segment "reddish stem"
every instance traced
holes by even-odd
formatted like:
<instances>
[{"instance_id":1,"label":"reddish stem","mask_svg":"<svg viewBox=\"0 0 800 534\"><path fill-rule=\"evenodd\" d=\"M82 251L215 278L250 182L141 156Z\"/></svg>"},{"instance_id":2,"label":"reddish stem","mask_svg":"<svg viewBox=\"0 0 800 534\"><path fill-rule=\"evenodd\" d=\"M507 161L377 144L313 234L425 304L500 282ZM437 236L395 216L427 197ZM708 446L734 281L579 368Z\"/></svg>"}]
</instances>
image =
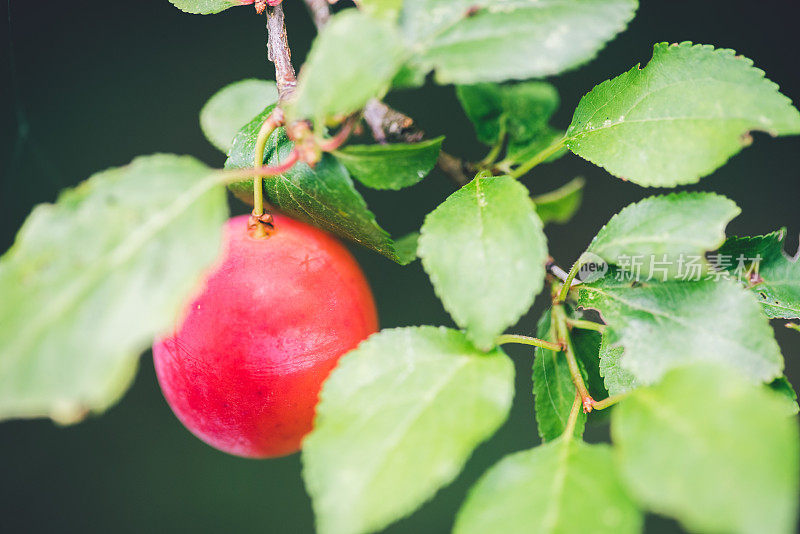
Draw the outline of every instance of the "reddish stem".
<instances>
[{"instance_id":1,"label":"reddish stem","mask_svg":"<svg viewBox=\"0 0 800 534\"><path fill-rule=\"evenodd\" d=\"M349 137L357 121L351 118L346 121L337 133L336 135L319 143L319 147L322 151L327 152L335 150L344 144L344 143Z\"/></svg>"}]
</instances>

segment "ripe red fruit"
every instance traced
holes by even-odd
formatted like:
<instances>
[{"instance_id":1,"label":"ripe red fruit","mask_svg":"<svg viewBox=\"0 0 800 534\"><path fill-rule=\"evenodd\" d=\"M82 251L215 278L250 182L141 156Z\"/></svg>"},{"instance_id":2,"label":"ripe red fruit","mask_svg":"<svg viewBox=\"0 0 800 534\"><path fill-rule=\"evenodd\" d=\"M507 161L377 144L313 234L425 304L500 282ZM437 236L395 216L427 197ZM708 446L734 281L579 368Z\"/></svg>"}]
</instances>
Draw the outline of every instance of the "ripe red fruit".
<instances>
[{"instance_id":1,"label":"ripe red fruit","mask_svg":"<svg viewBox=\"0 0 800 534\"><path fill-rule=\"evenodd\" d=\"M274 230L267 239L254 239L247 234L247 216L232 218L225 226L224 255L208 275L200 293L193 298L179 327L169 336L156 341L153 350L156 373L167 402L183 424L203 441L221 450L245 457L275 457L298 451L302 438L310 431L321 385L340 357L377 329L377 315L371 291L356 261L336 239L321 230L280 215L274 215Z\"/></svg>"}]
</instances>

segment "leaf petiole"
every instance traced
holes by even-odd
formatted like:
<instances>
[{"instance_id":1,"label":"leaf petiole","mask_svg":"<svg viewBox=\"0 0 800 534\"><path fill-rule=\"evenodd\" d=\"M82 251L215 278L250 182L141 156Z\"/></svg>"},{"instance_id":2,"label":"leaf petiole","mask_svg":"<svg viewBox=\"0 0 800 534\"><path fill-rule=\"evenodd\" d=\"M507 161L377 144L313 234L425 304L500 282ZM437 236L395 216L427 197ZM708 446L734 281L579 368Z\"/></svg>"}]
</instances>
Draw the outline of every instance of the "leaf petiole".
<instances>
[{"instance_id":1,"label":"leaf petiole","mask_svg":"<svg viewBox=\"0 0 800 534\"><path fill-rule=\"evenodd\" d=\"M507 133L506 121L504 117L499 122L499 132L497 140L489 152L478 164L479 167L483 169L490 168L496 161L505 144Z\"/></svg>"},{"instance_id":2,"label":"leaf petiole","mask_svg":"<svg viewBox=\"0 0 800 534\"><path fill-rule=\"evenodd\" d=\"M497 345L507 344L512 343L528 345L559 352L563 349L562 344L550 342L540 339L527 336L512 334L505 334L498 337L496 341Z\"/></svg>"},{"instance_id":3,"label":"leaf petiole","mask_svg":"<svg viewBox=\"0 0 800 534\"><path fill-rule=\"evenodd\" d=\"M605 325L601 324L591 321L580 319L574 319L567 317L567 325L571 328L577 328L585 330L590 330L602 333L605 331Z\"/></svg>"},{"instance_id":4,"label":"leaf petiole","mask_svg":"<svg viewBox=\"0 0 800 534\"><path fill-rule=\"evenodd\" d=\"M514 178L519 178L560 150L566 141L566 137L562 137L546 148L541 151L512 171L507 174Z\"/></svg>"},{"instance_id":5,"label":"leaf petiole","mask_svg":"<svg viewBox=\"0 0 800 534\"><path fill-rule=\"evenodd\" d=\"M230 170L220 170L216 171L219 178L219 183L226 184L248 179L255 176L260 178L280 175L292 168L299 159L299 152L293 149L287 156L284 161L276 165L265 165L254 169L250 167L246 168Z\"/></svg>"},{"instance_id":6,"label":"leaf petiole","mask_svg":"<svg viewBox=\"0 0 800 534\"><path fill-rule=\"evenodd\" d=\"M573 437L578 415L582 405L581 396L576 391L575 399L571 409L562 435L565 440L571 440Z\"/></svg>"},{"instance_id":7,"label":"leaf petiole","mask_svg":"<svg viewBox=\"0 0 800 534\"><path fill-rule=\"evenodd\" d=\"M566 278L554 302L556 304L563 303L566 299L568 292L572 286L575 279L580 269L587 260L583 253L573 265Z\"/></svg>"},{"instance_id":8,"label":"leaf petiole","mask_svg":"<svg viewBox=\"0 0 800 534\"><path fill-rule=\"evenodd\" d=\"M613 395L608 397L600 401L593 401L592 405L593 409L598 410L602 410L610 407L614 405L626 397L629 393L621 393L623 394Z\"/></svg>"}]
</instances>

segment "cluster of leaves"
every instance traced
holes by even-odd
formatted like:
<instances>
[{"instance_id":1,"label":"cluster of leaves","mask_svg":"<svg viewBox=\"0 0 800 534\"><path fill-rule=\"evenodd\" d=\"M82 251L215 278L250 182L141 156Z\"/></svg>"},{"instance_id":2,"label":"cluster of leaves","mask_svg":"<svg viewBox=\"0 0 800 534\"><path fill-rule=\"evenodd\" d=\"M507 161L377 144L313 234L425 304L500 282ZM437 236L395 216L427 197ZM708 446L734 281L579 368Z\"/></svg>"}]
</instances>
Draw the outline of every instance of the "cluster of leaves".
<instances>
[{"instance_id":1,"label":"cluster of leaves","mask_svg":"<svg viewBox=\"0 0 800 534\"><path fill-rule=\"evenodd\" d=\"M431 71L436 83L452 83L478 138L492 148L479 173L428 215L419 233L394 240L380 227L353 182L376 189L397 189L417 184L435 165L443 139L410 144L349 145L324 155L315 168L303 163L263 183L269 205L358 243L402 264L420 258L438 296L460 330L427 326L383 330L346 355L324 386L313 432L303 446L304 477L322 534L354 534L378 530L412 512L458 475L474 449L504 423L514 396L513 365L500 346L501 334L527 312L548 281L556 293L562 282L545 274L548 253L544 224L568 220L580 204L583 182L577 178L553 192L533 197L517 178L539 163L553 161L569 151L639 185L670 187L699 181L748 144L751 130L777 135L800 134L800 114L753 63L731 51L688 43L655 45L652 61L596 86L580 101L565 131L548 124L560 101L554 87L541 81L506 82L554 75L591 59L634 15L636 0L361 0L359 9L344 9L320 32L301 71L295 98L281 104L289 121L309 119L319 132L393 88L420 86ZM538 338L562 345L563 351L536 348L532 374L537 423L543 445L505 457L476 484L455 521L455 532L639 532L645 510L672 516L690 530L722 532L791 532L795 525L798 483L797 405L768 318L800 318L800 269L783 251L783 232L748 238L725 238L725 226L740 210L731 200L709 193L675 193L647 198L622 210L602 228L586 250L611 266L605 277L570 288L567 303L557 299L538 324ZM67 423L112 404L128 386L138 356L155 334L174 321L182 300L217 252L225 207L224 185L245 201L251 199L253 180L234 181L188 157L155 155L97 175L51 204L37 207L0 263L0 291L8 305L0 309L0 408L1 418L48 416ZM274 83L248 80L225 87L202 109L201 126L211 142L227 154L226 169L251 168L259 128L277 103ZM679 280L677 271L668 267L664 279L625 279L619 258L641 256L676 265L680 257L715 252L763 258L742 284L717 278L722 267L705 261L700 281ZM582 442L586 419L575 399L582 383L597 401L613 395L612 446ZM253 2L245 0L170 0L185 12L212 13ZM294 144L280 128L268 140L263 163L282 162ZM587 330L585 310L596 310L604 323Z\"/></svg>"}]
</instances>

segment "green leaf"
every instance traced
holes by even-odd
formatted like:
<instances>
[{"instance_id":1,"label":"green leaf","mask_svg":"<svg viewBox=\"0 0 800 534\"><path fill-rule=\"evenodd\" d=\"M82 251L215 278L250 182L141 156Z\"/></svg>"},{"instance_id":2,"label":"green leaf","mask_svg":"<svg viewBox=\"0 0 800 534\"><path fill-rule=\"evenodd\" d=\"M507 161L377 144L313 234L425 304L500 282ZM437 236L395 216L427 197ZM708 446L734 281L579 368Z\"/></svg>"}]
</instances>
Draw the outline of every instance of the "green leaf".
<instances>
[{"instance_id":1,"label":"green leaf","mask_svg":"<svg viewBox=\"0 0 800 534\"><path fill-rule=\"evenodd\" d=\"M535 413L539 434L543 441L552 441L563 434L576 395L576 391L564 353L547 350L536 347L533 368L533 391L535 399ZM595 332L573 329L570 335L572 345L584 379L587 383L590 375L585 368L596 369L600 335ZM551 314L549 309L543 315L538 324L537 338L557 343L557 336L551 320ZM576 437L582 437L587 417L581 412L578 416L574 433ZM595 387L591 395L600 394L605 396L605 391L601 392Z\"/></svg>"},{"instance_id":2,"label":"green leaf","mask_svg":"<svg viewBox=\"0 0 800 534\"><path fill-rule=\"evenodd\" d=\"M547 259L546 239L539 219L525 187L510 177L483 177L479 176L453 194L427 216L421 231L418 253L439 297L458 325L467 330L468 337L482 349L493 347L496 337L528 310L543 286L545 263Z\"/></svg>"},{"instance_id":3,"label":"green leaf","mask_svg":"<svg viewBox=\"0 0 800 534\"><path fill-rule=\"evenodd\" d=\"M704 254L719 247L725 240L725 226L742 211L733 201L713 193L691 192L681 192L662 196L653 196L628 206L613 217L600 231L589 246L588 251L597 255L610 264L625 267L637 279L654 279L680 278L684 280L695 280L706 274L709 268ZM632 271L634 258L637 258L638 274ZM693 269L687 265L692 259L697 269Z\"/></svg>"},{"instance_id":4,"label":"green leaf","mask_svg":"<svg viewBox=\"0 0 800 534\"><path fill-rule=\"evenodd\" d=\"M232 141L239 130L249 122L267 106L277 103L278 94L275 82L255 79L247 79L230 84L220 90L205 104L200 114L200 124L206 138L218 149L227 154L231 147Z\"/></svg>"},{"instance_id":5,"label":"green leaf","mask_svg":"<svg viewBox=\"0 0 800 534\"><path fill-rule=\"evenodd\" d=\"M640 384L635 375L620 364L620 361L625 351L624 347L620 345L613 345L611 340L617 340L619 336L610 329L608 327L603 335L599 351L599 370L601 375L604 379L604 384L610 395L616 395L624 393L639 386Z\"/></svg>"},{"instance_id":6,"label":"green leaf","mask_svg":"<svg viewBox=\"0 0 800 534\"><path fill-rule=\"evenodd\" d=\"M457 96L469 119L474 125L478 139L482 142L490 145L498 142L501 128L505 127L509 139L518 144L532 140L546 128L550 119L560 104L557 91L551 84L543 82L525 82L512 85L482 84L457 86L456 90Z\"/></svg>"},{"instance_id":7,"label":"green leaf","mask_svg":"<svg viewBox=\"0 0 800 534\"><path fill-rule=\"evenodd\" d=\"M589 60L632 19L638 3L634 0L452 0L404 0L400 21L404 35L415 55L412 61L418 70L425 72L435 69L437 82L467 84L549 76L577 66Z\"/></svg>"},{"instance_id":8,"label":"green leaf","mask_svg":"<svg viewBox=\"0 0 800 534\"><path fill-rule=\"evenodd\" d=\"M313 170L306 163L299 163L283 174L263 180L265 197L271 206L298 219L302 220L371 249L401 264L405 264L415 259L398 250L388 233L379 226L364 200L355 188L346 168L330 154L325 154ZM253 166L255 143L260 126L275 106L269 106L240 131L235 138L225 168L247 168ZM284 160L294 146L281 127L269 138L265 151L265 163L274 165ZM238 197L247 202L252 202L253 180L249 179L231 184L230 188Z\"/></svg>"},{"instance_id":9,"label":"green leaf","mask_svg":"<svg viewBox=\"0 0 800 534\"><path fill-rule=\"evenodd\" d=\"M431 497L441 487L451 482L461 470L475 447L494 433L507 417L513 397L514 368L511 360L498 349L485 354L472 346L462 333L444 328L410 327L386 330L372 336L355 350L345 355L324 386L317 412L314 431L305 439L303 450L304 480L311 495L319 534L355 534L375 531L410 513Z\"/></svg>"},{"instance_id":10,"label":"green leaf","mask_svg":"<svg viewBox=\"0 0 800 534\"><path fill-rule=\"evenodd\" d=\"M412 65L407 64L402 66L393 78L391 83L391 87L397 89L409 89L418 88L424 86L426 81L426 72L417 70Z\"/></svg>"},{"instance_id":11,"label":"green leaf","mask_svg":"<svg viewBox=\"0 0 800 534\"><path fill-rule=\"evenodd\" d=\"M402 8L403 0L360 0L359 7L369 14L374 16L386 18L390 20L394 20L398 17L399 13Z\"/></svg>"},{"instance_id":12,"label":"green leaf","mask_svg":"<svg viewBox=\"0 0 800 534\"><path fill-rule=\"evenodd\" d=\"M616 280L612 272L595 282L580 286L579 303L582 307L596 309L611 328L605 334L607 344L623 346L624 352L615 363L643 385L656 383L668 369L695 362L714 362L735 367L755 382L772 380L782 374L783 360L772 330L752 294L728 281L673 282L633 284ZM607 383L610 391L619 389Z\"/></svg>"},{"instance_id":13,"label":"green leaf","mask_svg":"<svg viewBox=\"0 0 800 534\"><path fill-rule=\"evenodd\" d=\"M562 137L563 133L549 126L548 122L559 105L558 93L552 85L544 82L525 82L512 85L482 84L457 87L457 95L467 115L473 123L479 140L490 145L501 142L501 131L505 134L507 141L507 163L518 163L528 159ZM563 150L546 161L551 161L564 154Z\"/></svg>"},{"instance_id":14,"label":"green leaf","mask_svg":"<svg viewBox=\"0 0 800 534\"><path fill-rule=\"evenodd\" d=\"M395 247L397 254L401 259L401 263L405 264L409 263L417 258L417 252L419 236L420 236L419 232L412 232L399 238L395 242Z\"/></svg>"},{"instance_id":15,"label":"green leaf","mask_svg":"<svg viewBox=\"0 0 800 534\"><path fill-rule=\"evenodd\" d=\"M553 222L561 224L568 222L578 210L582 202L585 180L581 177L577 177L566 184L553 191L533 197L537 213L544 224Z\"/></svg>"},{"instance_id":16,"label":"green leaf","mask_svg":"<svg viewBox=\"0 0 800 534\"><path fill-rule=\"evenodd\" d=\"M800 412L800 407L797 401L797 394L791 384L785 376L781 376L770 383L768 387L777 394L784 402L788 415L794 415Z\"/></svg>"},{"instance_id":17,"label":"green leaf","mask_svg":"<svg viewBox=\"0 0 800 534\"><path fill-rule=\"evenodd\" d=\"M366 186L377 189L391 189L396 190L416 184L426 176L436 164L444 137L413 144L359 145L347 146L335 153L336 158L343 164L353 176Z\"/></svg>"},{"instance_id":18,"label":"green leaf","mask_svg":"<svg viewBox=\"0 0 800 534\"><path fill-rule=\"evenodd\" d=\"M572 381L565 354L536 347L533 367L533 391L535 402L535 416L540 438L545 442L553 440L559 437L564 433L572 406L576 396L576 389ZM555 327L552 323L550 310L546 310L539 322L537 329L537 338L556 343L557 339ZM581 411L578 416L575 426L574 435L579 438L583 435L587 416Z\"/></svg>"},{"instance_id":19,"label":"green leaf","mask_svg":"<svg viewBox=\"0 0 800 534\"><path fill-rule=\"evenodd\" d=\"M748 237L730 237L719 250L717 256L718 261L725 260L725 265L720 265L748 285L758 297L768 318L800 318L800 263L797 262L800 252L790 258L783 249L787 230L783 229L764 236ZM743 276L753 262L757 263L755 269L757 276L749 278Z\"/></svg>"},{"instance_id":20,"label":"green leaf","mask_svg":"<svg viewBox=\"0 0 800 534\"><path fill-rule=\"evenodd\" d=\"M580 101L568 130L566 144L574 153L606 169L612 174L643 186L672 187L681 184L693 183L712 172L750 143L749 131L762 131L774 136L800 133L800 114L762 71L753 67L752 62L730 50L685 42L680 44L656 43L652 60L641 70L638 65L622 75L598 85Z\"/></svg>"},{"instance_id":21,"label":"green leaf","mask_svg":"<svg viewBox=\"0 0 800 534\"><path fill-rule=\"evenodd\" d=\"M511 142L507 148L507 153L505 159L505 163L518 164L522 164L537 156L542 152L563 140L564 132L560 130L547 126L540 133L537 137L528 142L519 144ZM553 153L545 158L542 162L547 163L555 161L562 157L568 151L561 144Z\"/></svg>"},{"instance_id":22,"label":"green leaf","mask_svg":"<svg viewBox=\"0 0 800 534\"><path fill-rule=\"evenodd\" d=\"M347 9L334 16L315 40L307 60L299 74L297 89L293 99L286 107L287 116L290 120L307 118L315 120L319 124L325 124L325 118L349 114L362 108L370 98L380 97L385 93L403 61L404 47L394 27L388 21L371 17L354 9Z\"/></svg>"},{"instance_id":23,"label":"green leaf","mask_svg":"<svg viewBox=\"0 0 800 534\"><path fill-rule=\"evenodd\" d=\"M670 372L658 386L638 390L622 401L612 415L612 434L622 475L633 496L652 511L678 519L686 529L693 532L768 533L795 533L798 498L798 458L799 454L797 420L786 416L784 401L764 387L749 384L733 371L722 367L696 366Z\"/></svg>"},{"instance_id":24,"label":"green leaf","mask_svg":"<svg viewBox=\"0 0 800 534\"><path fill-rule=\"evenodd\" d=\"M523 451L507 456L490 469L471 490L456 519L454 534L479 534L492 533L515 534L574 534L578 533L611 534L640 533L643 526L642 514L624 490L615 469L610 447L604 444L590 445L579 441L560 439L532 449Z\"/></svg>"},{"instance_id":25,"label":"green leaf","mask_svg":"<svg viewBox=\"0 0 800 534\"><path fill-rule=\"evenodd\" d=\"M214 14L236 6L248 5L253 4L253 0L168 0L177 8L185 12L193 14Z\"/></svg>"},{"instance_id":26,"label":"green leaf","mask_svg":"<svg viewBox=\"0 0 800 534\"><path fill-rule=\"evenodd\" d=\"M50 417L65 424L77 421L89 411L103 411L123 394L134 375L139 354L152 343L153 337L175 320L183 300L196 284L202 272L217 256L227 209L224 189L212 171L193 158L170 155L155 155L136 159L128 166L107 170L62 193L56 203L38 205L23 225L12 248L0 258L0 294L4 295L0 312L0 419L22 417Z\"/></svg>"}]
</instances>

